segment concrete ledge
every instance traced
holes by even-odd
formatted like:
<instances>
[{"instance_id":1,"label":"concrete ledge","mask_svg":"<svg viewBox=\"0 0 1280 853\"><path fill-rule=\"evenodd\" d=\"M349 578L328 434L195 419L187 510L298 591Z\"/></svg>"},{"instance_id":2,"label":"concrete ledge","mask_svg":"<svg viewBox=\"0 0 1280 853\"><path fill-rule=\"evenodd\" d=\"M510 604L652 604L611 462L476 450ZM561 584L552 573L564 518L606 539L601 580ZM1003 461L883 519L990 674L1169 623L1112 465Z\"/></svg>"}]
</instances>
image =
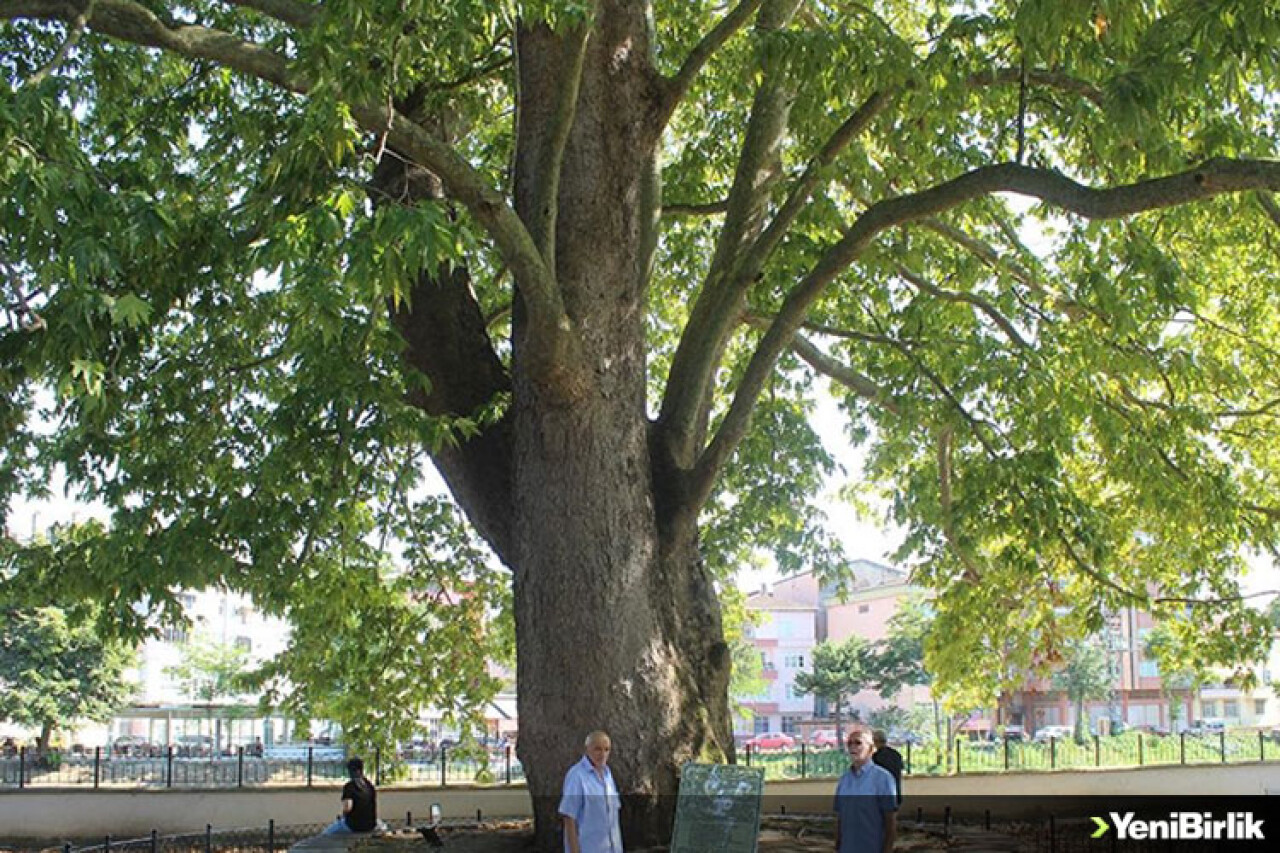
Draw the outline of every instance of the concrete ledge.
<instances>
[{"instance_id":1,"label":"concrete ledge","mask_svg":"<svg viewBox=\"0 0 1280 853\"><path fill-rule=\"evenodd\" d=\"M99 837L108 833L118 837L142 837L154 829L163 834L204 831L206 823L217 829L264 826L272 819L279 826L306 824L328 825L339 813L339 787L316 788L252 788L228 790L135 790L33 789L0 791L0 836L49 839ZM914 809L912 801L921 797L937 803L946 798L985 798L994 815L1017 818L1019 797L1030 808L1032 801L1055 797L1212 794L1217 795L1260 795L1277 788L1279 764L1257 762L1249 764L1166 766L1125 769L1023 773L977 773L946 777L907 777L904 781L904 813ZM379 789L379 813L383 819L401 821L410 811L418 823L426 819L431 803L440 803L446 819L473 818L479 810L484 817L528 817L532 809L524 786L498 787L388 787ZM765 814L829 813L835 779L767 783L762 807Z\"/></svg>"}]
</instances>

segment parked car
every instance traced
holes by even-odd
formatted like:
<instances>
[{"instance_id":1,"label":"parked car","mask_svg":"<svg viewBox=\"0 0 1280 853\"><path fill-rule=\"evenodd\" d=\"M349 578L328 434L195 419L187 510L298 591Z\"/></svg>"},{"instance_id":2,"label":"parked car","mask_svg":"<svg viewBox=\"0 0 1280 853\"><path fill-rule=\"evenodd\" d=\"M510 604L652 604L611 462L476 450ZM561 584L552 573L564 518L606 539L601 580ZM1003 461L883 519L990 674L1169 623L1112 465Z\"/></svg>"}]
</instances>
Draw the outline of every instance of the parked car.
<instances>
[{"instance_id":1,"label":"parked car","mask_svg":"<svg viewBox=\"0 0 1280 853\"><path fill-rule=\"evenodd\" d=\"M160 754L163 749L159 746L151 743L144 737L137 735L123 735L116 738L111 745L111 754L122 757L152 757Z\"/></svg>"},{"instance_id":2,"label":"parked car","mask_svg":"<svg viewBox=\"0 0 1280 853\"><path fill-rule=\"evenodd\" d=\"M175 754L180 758L207 757L213 754L214 747L214 740L210 735L181 735L175 738Z\"/></svg>"},{"instance_id":3,"label":"parked car","mask_svg":"<svg viewBox=\"0 0 1280 853\"><path fill-rule=\"evenodd\" d=\"M746 741L746 746L753 750L764 750L790 748L795 747L795 741L793 737L784 733L763 733L755 736Z\"/></svg>"},{"instance_id":4,"label":"parked car","mask_svg":"<svg viewBox=\"0 0 1280 853\"><path fill-rule=\"evenodd\" d=\"M1035 733L1033 741L1043 743L1051 740L1062 740L1072 737L1074 733L1074 727L1067 725L1049 725L1040 727Z\"/></svg>"},{"instance_id":5,"label":"parked car","mask_svg":"<svg viewBox=\"0 0 1280 853\"><path fill-rule=\"evenodd\" d=\"M1003 739L1014 742L1020 742L1026 740L1026 733L1023 725L1012 724L1004 726Z\"/></svg>"},{"instance_id":6,"label":"parked car","mask_svg":"<svg viewBox=\"0 0 1280 853\"><path fill-rule=\"evenodd\" d=\"M1217 734L1226 730L1226 721L1220 718L1208 718L1204 719L1195 720L1187 730L1188 734Z\"/></svg>"},{"instance_id":7,"label":"parked car","mask_svg":"<svg viewBox=\"0 0 1280 853\"><path fill-rule=\"evenodd\" d=\"M838 736L836 730L832 729L815 730L810 737L810 745L816 748L839 748L841 744Z\"/></svg>"}]
</instances>

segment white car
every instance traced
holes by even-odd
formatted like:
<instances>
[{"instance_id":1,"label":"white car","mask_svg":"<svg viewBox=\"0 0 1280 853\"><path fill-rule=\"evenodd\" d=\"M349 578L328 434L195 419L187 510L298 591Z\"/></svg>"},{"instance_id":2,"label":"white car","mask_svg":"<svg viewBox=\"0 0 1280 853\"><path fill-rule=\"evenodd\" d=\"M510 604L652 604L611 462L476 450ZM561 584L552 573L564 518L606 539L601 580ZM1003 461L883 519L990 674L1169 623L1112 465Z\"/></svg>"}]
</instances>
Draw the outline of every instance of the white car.
<instances>
[{"instance_id":1,"label":"white car","mask_svg":"<svg viewBox=\"0 0 1280 853\"><path fill-rule=\"evenodd\" d=\"M1072 737L1074 733L1074 727L1067 725L1049 725L1038 728L1034 736L1034 741L1039 742L1047 742L1052 739L1055 740L1063 740Z\"/></svg>"}]
</instances>

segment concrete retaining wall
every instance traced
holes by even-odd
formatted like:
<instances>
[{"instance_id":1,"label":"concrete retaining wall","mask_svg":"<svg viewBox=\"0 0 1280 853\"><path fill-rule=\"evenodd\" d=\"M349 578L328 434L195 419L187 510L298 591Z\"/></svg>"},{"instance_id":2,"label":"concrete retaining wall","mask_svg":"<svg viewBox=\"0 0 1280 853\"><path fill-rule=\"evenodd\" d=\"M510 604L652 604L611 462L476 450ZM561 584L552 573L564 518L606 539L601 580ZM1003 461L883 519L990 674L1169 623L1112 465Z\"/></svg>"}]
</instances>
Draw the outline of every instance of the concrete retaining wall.
<instances>
[{"instance_id":1,"label":"concrete retaining wall","mask_svg":"<svg viewBox=\"0 0 1280 853\"><path fill-rule=\"evenodd\" d=\"M266 825L272 818L280 825L328 823L338 814L339 787L317 788L259 788L236 790L88 791L81 789L6 791L0 794L0 839L41 838L139 837L156 828L161 834L203 831L207 823L218 829ZM932 808L952 797L975 808L980 804L1002 818L1041 813L1053 797L1152 795L1241 795L1280 794L1280 763L1158 767L1080 771L974 774L946 777L907 777L903 813L912 813L917 803ZM474 817L478 808L486 816L526 816L531 812L528 794L522 786L485 788L449 787L385 788L378 791L381 816L402 819L408 811L424 819L431 803L440 803L447 818ZM764 813L826 813L830 810L834 779L768 783L764 803Z\"/></svg>"}]
</instances>

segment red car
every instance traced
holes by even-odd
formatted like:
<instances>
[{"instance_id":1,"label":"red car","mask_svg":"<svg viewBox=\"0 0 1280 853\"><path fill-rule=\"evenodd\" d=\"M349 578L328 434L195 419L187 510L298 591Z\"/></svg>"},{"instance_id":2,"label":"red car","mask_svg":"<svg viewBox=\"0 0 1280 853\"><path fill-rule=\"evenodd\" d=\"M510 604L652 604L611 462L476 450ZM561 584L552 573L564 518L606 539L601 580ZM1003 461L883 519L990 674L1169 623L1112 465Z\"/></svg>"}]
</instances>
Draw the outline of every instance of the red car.
<instances>
[{"instance_id":1,"label":"red car","mask_svg":"<svg viewBox=\"0 0 1280 853\"><path fill-rule=\"evenodd\" d=\"M764 733L757 735L746 741L745 746L749 747L752 751L788 748L795 747L795 738L783 733Z\"/></svg>"}]
</instances>

